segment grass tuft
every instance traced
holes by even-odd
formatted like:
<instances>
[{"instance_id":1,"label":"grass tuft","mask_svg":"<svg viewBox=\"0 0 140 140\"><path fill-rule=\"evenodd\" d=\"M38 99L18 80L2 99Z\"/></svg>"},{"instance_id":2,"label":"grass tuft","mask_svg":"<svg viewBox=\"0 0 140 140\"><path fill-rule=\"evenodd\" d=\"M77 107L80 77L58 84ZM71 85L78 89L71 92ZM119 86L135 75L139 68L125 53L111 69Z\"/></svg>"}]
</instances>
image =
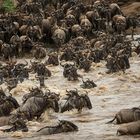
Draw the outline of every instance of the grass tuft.
<instances>
[{"instance_id":1,"label":"grass tuft","mask_svg":"<svg viewBox=\"0 0 140 140\"><path fill-rule=\"evenodd\" d=\"M15 7L13 2L11 1L13 0L4 0L2 6L5 10L7 12L14 12L16 9L16 7Z\"/></svg>"}]
</instances>

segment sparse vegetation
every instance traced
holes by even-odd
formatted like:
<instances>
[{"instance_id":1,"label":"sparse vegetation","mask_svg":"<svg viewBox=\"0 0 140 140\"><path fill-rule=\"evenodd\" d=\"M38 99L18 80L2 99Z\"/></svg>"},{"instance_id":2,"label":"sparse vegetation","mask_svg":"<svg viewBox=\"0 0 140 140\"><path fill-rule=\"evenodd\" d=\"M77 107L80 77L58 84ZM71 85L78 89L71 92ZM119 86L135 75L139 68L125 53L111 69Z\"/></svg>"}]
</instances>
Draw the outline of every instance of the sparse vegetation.
<instances>
[{"instance_id":1,"label":"sparse vegetation","mask_svg":"<svg viewBox=\"0 0 140 140\"><path fill-rule=\"evenodd\" d=\"M5 10L7 12L14 12L16 8L13 3L12 0L4 0L2 6Z\"/></svg>"}]
</instances>

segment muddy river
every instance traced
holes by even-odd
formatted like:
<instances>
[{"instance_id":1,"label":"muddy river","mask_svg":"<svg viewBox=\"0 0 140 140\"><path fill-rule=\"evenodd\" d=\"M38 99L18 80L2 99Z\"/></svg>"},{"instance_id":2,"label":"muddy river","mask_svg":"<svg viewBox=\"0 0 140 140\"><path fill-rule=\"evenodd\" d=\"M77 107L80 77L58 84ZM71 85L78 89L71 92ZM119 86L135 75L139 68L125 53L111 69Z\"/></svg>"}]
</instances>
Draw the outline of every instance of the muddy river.
<instances>
[{"instance_id":1,"label":"muddy river","mask_svg":"<svg viewBox=\"0 0 140 140\"><path fill-rule=\"evenodd\" d=\"M134 53L132 58L130 58L131 68L125 71L127 73L120 72L113 74L106 74L107 69L106 69L104 60L100 63L92 65L90 72L85 73L81 70L77 72L83 75L84 79L89 78L93 80L97 85L97 87L89 90L86 90L92 102L93 108L92 110L85 110L81 113L79 113L75 110L61 114L62 113L55 113L51 111L46 111L42 116L42 122L31 121L33 122L28 122L29 132L25 133L20 132L8 133L4 133L0 131L0 139L9 140L17 139L30 140L73 140L134 140L132 139L140 140L140 136L116 136L116 131L119 126L112 124L104 124L113 118L116 112L123 108L135 107L140 105L140 62L140 57L135 54ZM76 82L70 82L62 76L63 69L61 66L47 66L52 72L52 77L48 78L45 82L47 88L51 90L61 94L62 100L65 95L65 90L68 89L78 88L78 89L82 94L86 91L79 87L83 80L80 79ZM33 134L37 130L44 126L56 123L62 119L69 120L75 123L79 127L79 131L73 133L59 134L48 136L44 136L34 137ZM39 86L39 82L35 80L35 75L31 74L29 80L24 81L23 84L19 83L16 89L13 89L11 92L16 99L21 103L21 98L24 94L28 92L28 89L35 86ZM7 91L5 83L1 87L6 91ZM24 61L19 59L19 62Z\"/></svg>"}]
</instances>

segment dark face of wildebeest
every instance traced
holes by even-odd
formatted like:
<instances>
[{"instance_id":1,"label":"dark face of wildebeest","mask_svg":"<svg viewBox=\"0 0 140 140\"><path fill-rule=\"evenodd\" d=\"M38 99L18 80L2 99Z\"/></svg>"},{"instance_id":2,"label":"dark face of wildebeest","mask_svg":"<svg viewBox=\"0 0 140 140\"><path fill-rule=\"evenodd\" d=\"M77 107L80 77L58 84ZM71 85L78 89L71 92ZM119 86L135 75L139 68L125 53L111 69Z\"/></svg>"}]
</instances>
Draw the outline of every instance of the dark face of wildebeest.
<instances>
[{"instance_id":1,"label":"dark face of wildebeest","mask_svg":"<svg viewBox=\"0 0 140 140\"><path fill-rule=\"evenodd\" d=\"M18 82L18 79L16 78L11 78L6 80L9 91L10 91L17 86Z\"/></svg>"},{"instance_id":2,"label":"dark face of wildebeest","mask_svg":"<svg viewBox=\"0 0 140 140\"><path fill-rule=\"evenodd\" d=\"M37 71L38 64L41 62L35 61L30 60L31 66L31 68L35 74Z\"/></svg>"},{"instance_id":3,"label":"dark face of wildebeest","mask_svg":"<svg viewBox=\"0 0 140 140\"><path fill-rule=\"evenodd\" d=\"M46 62L47 65L50 65L51 64L55 66L59 65L58 54L56 53L53 53L49 54L49 57L47 61Z\"/></svg>"},{"instance_id":4,"label":"dark face of wildebeest","mask_svg":"<svg viewBox=\"0 0 140 140\"><path fill-rule=\"evenodd\" d=\"M6 95L1 87L0 92L0 104L1 104L5 101Z\"/></svg>"},{"instance_id":5,"label":"dark face of wildebeest","mask_svg":"<svg viewBox=\"0 0 140 140\"><path fill-rule=\"evenodd\" d=\"M45 135L57 134L58 133L69 132L78 131L78 127L76 125L69 121L61 120L60 120L58 125L56 126L54 126L50 127L52 126L47 126L37 131L38 134Z\"/></svg>"},{"instance_id":6,"label":"dark face of wildebeest","mask_svg":"<svg viewBox=\"0 0 140 140\"><path fill-rule=\"evenodd\" d=\"M60 61L65 60L65 61L69 61L74 60L75 56L75 54L72 49L73 48L66 48L60 57Z\"/></svg>"},{"instance_id":7,"label":"dark face of wildebeest","mask_svg":"<svg viewBox=\"0 0 140 140\"><path fill-rule=\"evenodd\" d=\"M63 76L65 77L70 81L74 81L78 80L78 77L82 77L77 73L77 69L75 65L77 64L73 63L75 64L68 64L62 65L60 62L60 65L64 67Z\"/></svg>"},{"instance_id":8,"label":"dark face of wildebeest","mask_svg":"<svg viewBox=\"0 0 140 140\"><path fill-rule=\"evenodd\" d=\"M38 45L33 53L33 56L37 59L42 59L46 57L46 52L45 48L43 48L39 46Z\"/></svg>"},{"instance_id":9,"label":"dark face of wildebeest","mask_svg":"<svg viewBox=\"0 0 140 140\"><path fill-rule=\"evenodd\" d=\"M45 79L47 79L47 77L41 76L37 76L35 77L39 80L40 84L40 87L45 87Z\"/></svg>"},{"instance_id":10,"label":"dark face of wildebeest","mask_svg":"<svg viewBox=\"0 0 140 140\"><path fill-rule=\"evenodd\" d=\"M24 67L28 65L28 63L26 60L26 64L20 63L15 65L13 69L11 71L12 75L16 78L21 82L23 82L26 77L28 80L29 76L29 71L31 71L27 68Z\"/></svg>"},{"instance_id":11,"label":"dark face of wildebeest","mask_svg":"<svg viewBox=\"0 0 140 140\"><path fill-rule=\"evenodd\" d=\"M12 53L13 49L12 49L11 45L5 43L5 44L2 45L1 49L1 53L2 55L5 60L10 60L11 56L12 58Z\"/></svg>"},{"instance_id":12,"label":"dark face of wildebeest","mask_svg":"<svg viewBox=\"0 0 140 140\"><path fill-rule=\"evenodd\" d=\"M51 99L59 101L60 99L60 94L56 94L55 92L51 92L49 89L45 91L44 96L48 98L49 99Z\"/></svg>"},{"instance_id":13,"label":"dark face of wildebeest","mask_svg":"<svg viewBox=\"0 0 140 140\"><path fill-rule=\"evenodd\" d=\"M86 73L87 72L91 69L90 68L92 63L92 61L86 58L82 59L82 57L79 61L79 67L80 69L84 69Z\"/></svg>"},{"instance_id":14,"label":"dark face of wildebeest","mask_svg":"<svg viewBox=\"0 0 140 140\"><path fill-rule=\"evenodd\" d=\"M51 72L47 67L46 69L45 64L41 63L42 64L38 64L37 67L37 74L38 76L42 76L51 77Z\"/></svg>"},{"instance_id":15,"label":"dark face of wildebeest","mask_svg":"<svg viewBox=\"0 0 140 140\"><path fill-rule=\"evenodd\" d=\"M83 84L79 86L81 86L81 87L86 89L87 88L88 89L93 88L98 86L92 81L94 80L87 79L86 81L82 80L83 82Z\"/></svg>"}]
</instances>

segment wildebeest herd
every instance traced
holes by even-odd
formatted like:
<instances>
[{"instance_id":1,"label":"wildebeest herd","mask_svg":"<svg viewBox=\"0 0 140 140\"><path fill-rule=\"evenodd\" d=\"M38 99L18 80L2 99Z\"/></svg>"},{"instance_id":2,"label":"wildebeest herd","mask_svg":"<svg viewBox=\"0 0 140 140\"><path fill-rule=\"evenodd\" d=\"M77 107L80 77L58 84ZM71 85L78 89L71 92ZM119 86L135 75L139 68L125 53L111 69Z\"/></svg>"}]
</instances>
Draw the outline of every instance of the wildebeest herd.
<instances>
[{"instance_id":1,"label":"wildebeest herd","mask_svg":"<svg viewBox=\"0 0 140 140\"><path fill-rule=\"evenodd\" d=\"M89 4L85 4L77 0L58 0L54 1L40 0L34 0L30 1L22 0L18 0L17 8L16 12L8 13L3 9L1 9L0 20L0 60L6 62L6 64L0 63L0 85L6 83L9 92L9 96L5 94L4 90L0 88L0 126L9 125L13 126L9 129L2 130L6 132L16 131L20 130L26 132L29 130L25 122L35 119L37 121L45 110L51 108L57 113L62 113L76 108L80 113L84 107L85 108L92 109L92 103L87 93L81 93L78 89L66 90L65 104L61 105L60 95L47 89L43 90L41 89L45 87L45 80L52 76L53 73L48 69L48 65L56 66L60 65L64 69L62 74L68 81L72 81L74 82L81 78L83 82L79 87L86 89L90 89L99 86L89 79L84 79L84 77L78 73L78 69L83 69L85 73L89 72L93 63L98 63L102 60L106 61L107 74L122 71L125 73L125 70L130 68L129 58L132 56L132 52L136 52L139 56L140 52L140 43L136 46L132 42L135 29L140 26L140 19L139 14L132 16L125 16L117 3L102 0L94 1ZM111 122L113 122L116 118L117 124L129 123L118 129L117 134L140 134L140 108L135 107L131 109L124 109L117 113ZM15 98L10 93L12 89L16 88L18 83L30 78L30 73L35 74L36 80L40 81L40 87L32 88L22 97L22 104L19 104ZM70 121L60 120L59 124L55 126L48 126L41 129L36 132L38 134L54 134L64 132L78 131L78 127ZM25 60L25 63L17 63L16 58L24 58L27 56L33 57L37 60L30 59L30 63ZM128 29L132 31L132 40L126 37ZM41 60L47 57L45 63Z\"/></svg>"}]
</instances>

